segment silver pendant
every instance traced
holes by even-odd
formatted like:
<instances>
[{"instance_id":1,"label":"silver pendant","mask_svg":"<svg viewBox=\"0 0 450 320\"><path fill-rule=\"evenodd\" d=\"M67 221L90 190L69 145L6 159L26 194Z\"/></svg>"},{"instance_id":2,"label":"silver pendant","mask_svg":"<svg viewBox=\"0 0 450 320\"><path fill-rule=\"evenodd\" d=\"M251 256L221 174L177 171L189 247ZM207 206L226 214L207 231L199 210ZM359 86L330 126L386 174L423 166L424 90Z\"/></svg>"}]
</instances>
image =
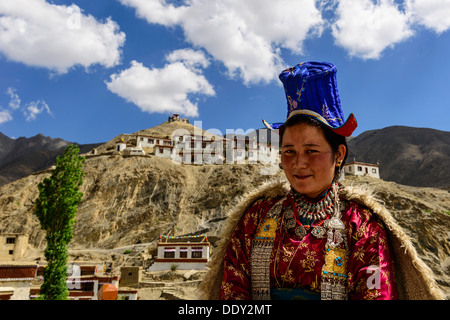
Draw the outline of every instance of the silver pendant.
<instances>
[{"instance_id":1,"label":"silver pendant","mask_svg":"<svg viewBox=\"0 0 450 320\"><path fill-rule=\"evenodd\" d=\"M315 226L311 232L311 234L317 238L323 238L326 233L326 229L321 226Z\"/></svg>"},{"instance_id":2,"label":"silver pendant","mask_svg":"<svg viewBox=\"0 0 450 320\"><path fill-rule=\"evenodd\" d=\"M303 238L305 236L307 232L303 225L299 225L301 226L296 227L294 230L295 235L301 238Z\"/></svg>"}]
</instances>

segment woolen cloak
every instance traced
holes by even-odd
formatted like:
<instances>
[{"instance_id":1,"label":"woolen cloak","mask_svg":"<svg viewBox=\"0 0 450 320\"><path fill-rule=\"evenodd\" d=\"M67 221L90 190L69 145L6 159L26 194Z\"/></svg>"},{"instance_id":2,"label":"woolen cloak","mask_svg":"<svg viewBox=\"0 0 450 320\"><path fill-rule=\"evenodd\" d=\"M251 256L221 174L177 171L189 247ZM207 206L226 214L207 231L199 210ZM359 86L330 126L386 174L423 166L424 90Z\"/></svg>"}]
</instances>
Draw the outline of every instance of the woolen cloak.
<instances>
[{"instance_id":1,"label":"woolen cloak","mask_svg":"<svg viewBox=\"0 0 450 320\"><path fill-rule=\"evenodd\" d=\"M383 222L386 228L395 260L395 277L399 300L440 300L445 299L445 295L439 288L434 280L432 271L420 258L410 239L388 211L374 196L371 191L360 186L348 186L340 189L340 198L346 201L351 201L366 207ZM248 209L258 200L268 200L286 196L290 190L290 185L283 179L269 182L247 194L228 215L223 232L214 250L210 261L207 266L209 269L200 287L202 294L202 299L209 300L218 300L220 296L221 286L224 273L224 258L231 238L238 224Z\"/></svg>"}]
</instances>

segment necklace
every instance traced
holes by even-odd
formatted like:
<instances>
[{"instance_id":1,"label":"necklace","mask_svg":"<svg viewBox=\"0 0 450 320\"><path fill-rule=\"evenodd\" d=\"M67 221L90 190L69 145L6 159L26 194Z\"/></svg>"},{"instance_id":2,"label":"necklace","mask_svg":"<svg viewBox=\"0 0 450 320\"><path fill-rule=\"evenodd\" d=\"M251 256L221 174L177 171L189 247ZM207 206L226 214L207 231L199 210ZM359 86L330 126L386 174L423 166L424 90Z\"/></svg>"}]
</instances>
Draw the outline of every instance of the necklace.
<instances>
[{"instance_id":1,"label":"necklace","mask_svg":"<svg viewBox=\"0 0 450 320\"><path fill-rule=\"evenodd\" d=\"M299 217L307 218L307 219L315 221L321 219L325 219L329 215L333 215L334 203L334 197L335 195L332 187L330 186L326 192L326 195L320 200L316 202L307 198L305 195L299 193L294 190L291 190L289 195L293 198L296 207L299 213Z\"/></svg>"},{"instance_id":2,"label":"necklace","mask_svg":"<svg viewBox=\"0 0 450 320\"><path fill-rule=\"evenodd\" d=\"M332 215L334 208L334 195L333 188L330 186L322 199L316 202L311 201L305 196L293 190L289 193L283 206L286 208L284 215L286 219L286 223L285 225L288 230L292 230L295 235L301 239L306 236L308 230L312 228L311 234L317 238L323 238L327 230L322 226L327 219ZM312 221L311 225L303 225L300 221L301 217Z\"/></svg>"}]
</instances>

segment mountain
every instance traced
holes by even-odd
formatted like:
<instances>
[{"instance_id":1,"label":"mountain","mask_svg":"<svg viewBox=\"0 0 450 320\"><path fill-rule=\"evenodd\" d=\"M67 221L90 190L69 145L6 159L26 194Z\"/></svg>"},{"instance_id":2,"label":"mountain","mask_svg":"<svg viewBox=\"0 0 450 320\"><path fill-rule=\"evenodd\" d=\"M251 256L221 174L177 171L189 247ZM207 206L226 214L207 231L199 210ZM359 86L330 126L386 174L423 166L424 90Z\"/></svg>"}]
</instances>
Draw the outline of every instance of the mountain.
<instances>
[{"instance_id":1,"label":"mountain","mask_svg":"<svg viewBox=\"0 0 450 320\"><path fill-rule=\"evenodd\" d=\"M450 132L424 128L417 128L402 126L391 126L383 129L368 131L348 140L349 152L348 163L354 160L374 164L379 163L380 167L380 175L383 180L396 182L402 184L413 186L424 186L446 188L450 188Z\"/></svg>"},{"instance_id":2,"label":"mountain","mask_svg":"<svg viewBox=\"0 0 450 320\"><path fill-rule=\"evenodd\" d=\"M57 156L61 154L69 144L76 144L80 149L80 153L86 152L101 144L88 144L82 145L75 143L69 142L59 138L52 138L39 134L30 138L21 137L17 139L12 139L1 133L0 134L0 186L11 182L39 171L46 169L54 164Z\"/></svg>"}]
</instances>

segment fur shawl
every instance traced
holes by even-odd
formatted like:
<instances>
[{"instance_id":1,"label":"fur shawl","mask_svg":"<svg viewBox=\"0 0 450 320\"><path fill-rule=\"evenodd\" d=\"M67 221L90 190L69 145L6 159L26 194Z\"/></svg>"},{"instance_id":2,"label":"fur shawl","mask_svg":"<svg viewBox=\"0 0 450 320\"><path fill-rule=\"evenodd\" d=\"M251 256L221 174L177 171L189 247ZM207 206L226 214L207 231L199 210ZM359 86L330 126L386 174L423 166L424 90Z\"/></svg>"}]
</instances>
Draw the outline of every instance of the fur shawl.
<instances>
[{"instance_id":1,"label":"fur shawl","mask_svg":"<svg viewBox=\"0 0 450 320\"><path fill-rule=\"evenodd\" d=\"M419 257L411 241L391 215L389 211L380 204L369 191L357 186L344 187L342 195L344 199L366 206L383 221L387 229L391 245L395 255L396 265L396 276L399 299L406 300L440 300L445 299L444 293L437 287L431 270ZM207 266L209 269L200 287L202 294L202 299L209 300L215 300L219 299L223 273L223 261L228 244L236 227L246 210L258 199L267 199L284 196L289 190L289 184L284 180L277 180L266 184L254 190L245 196L235 208L228 215L225 228Z\"/></svg>"}]
</instances>

